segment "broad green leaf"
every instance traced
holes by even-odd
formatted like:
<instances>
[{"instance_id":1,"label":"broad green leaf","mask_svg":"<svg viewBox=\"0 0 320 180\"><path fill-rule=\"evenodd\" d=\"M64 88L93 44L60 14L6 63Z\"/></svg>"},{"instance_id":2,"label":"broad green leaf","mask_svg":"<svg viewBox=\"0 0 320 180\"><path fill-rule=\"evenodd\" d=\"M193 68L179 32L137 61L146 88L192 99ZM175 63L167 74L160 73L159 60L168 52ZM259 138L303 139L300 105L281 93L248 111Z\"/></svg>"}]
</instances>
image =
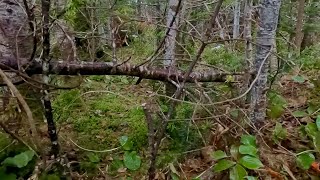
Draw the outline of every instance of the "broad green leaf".
<instances>
[{"instance_id":1,"label":"broad green leaf","mask_svg":"<svg viewBox=\"0 0 320 180\"><path fill-rule=\"evenodd\" d=\"M223 159L219 161L218 161L213 168L214 173L215 172L218 172L228 169L236 164L235 162L229 160Z\"/></svg>"},{"instance_id":2,"label":"broad green leaf","mask_svg":"<svg viewBox=\"0 0 320 180\"><path fill-rule=\"evenodd\" d=\"M249 135L242 135L241 138L241 143L245 145L251 145L255 147L256 147L256 140L255 136Z\"/></svg>"},{"instance_id":3,"label":"broad green leaf","mask_svg":"<svg viewBox=\"0 0 320 180\"><path fill-rule=\"evenodd\" d=\"M12 166L20 168L25 167L32 159L34 155L34 151L28 150L30 151L26 151L19 154L13 157L9 157L5 159L2 163L3 165Z\"/></svg>"},{"instance_id":4,"label":"broad green leaf","mask_svg":"<svg viewBox=\"0 0 320 180\"><path fill-rule=\"evenodd\" d=\"M313 162L315 161L315 158L313 154L309 153L304 153L300 155L299 155L296 160L297 161L297 165L301 168L305 170L308 170Z\"/></svg>"},{"instance_id":5,"label":"broad green leaf","mask_svg":"<svg viewBox=\"0 0 320 180\"><path fill-rule=\"evenodd\" d=\"M304 83L305 81L304 77L300 76L297 75L297 76L292 77L292 80L295 82L300 83Z\"/></svg>"},{"instance_id":6,"label":"broad green leaf","mask_svg":"<svg viewBox=\"0 0 320 180\"><path fill-rule=\"evenodd\" d=\"M254 169L258 169L264 166L260 160L258 158L246 155L247 156L243 156L239 161L239 163L243 165L245 167L249 169L256 170Z\"/></svg>"},{"instance_id":7,"label":"broad green leaf","mask_svg":"<svg viewBox=\"0 0 320 180\"><path fill-rule=\"evenodd\" d=\"M291 114L295 117L298 118L309 116L308 115L305 111L301 111L297 110L299 111L295 111Z\"/></svg>"},{"instance_id":8,"label":"broad green leaf","mask_svg":"<svg viewBox=\"0 0 320 180\"><path fill-rule=\"evenodd\" d=\"M237 164L236 166L232 167L232 170L231 168L229 176L230 180L243 180L244 178L247 174L247 172L241 165Z\"/></svg>"},{"instance_id":9,"label":"broad green leaf","mask_svg":"<svg viewBox=\"0 0 320 180\"><path fill-rule=\"evenodd\" d=\"M129 139L127 136L121 136L119 139L119 141L123 149L129 151L127 150L131 150L133 146L133 142L130 140Z\"/></svg>"},{"instance_id":10,"label":"broad green leaf","mask_svg":"<svg viewBox=\"0 0 320 180\"><path fill-rule=\"evenodd\" d=\"M251 145L241 145L239 148L239 149L240 154L246 155L257 156L257 152L258 152L257 148Z\"/></svg>"},{"instance_id":11,"label":"broad green leaf","mask_svg":"<svg viewBox=\"0 0 320 180\"><path fill-rule=\"evenodd\" d=\"M232 145L230 148L230 153L232 157L232 158L237 160L239 155L239 150L238 146Z\"/></svg>"},{"instance_id":12,"label":"broad green leaf","mask_svg":"<svg viewBox=\"0 0 320 180\"><path fill-rule=\"evenodd\" d=\"M305 126L305 130L307 134L307 135L313 138L316 134L318 131L317 127L315 123L309 123Z\"/></svg>"},{"instance_id":13,"label":"broad green leaf","mask_svg":"<svg viewBox=\"0 0 320 180\"><path fill-rule=\"evenodd\" d=\"M277 122L275 127L273 131L273 138L277 143L280 140L282 140L286 138L287 134L287 129L283 128L281 123Z\"/></svg>"},{"instance_id":14,"label":"broad green leaf","mask_svg":"<svg viewBox=\"0 0 320 180\"><path fill-rule=\"evenodd\" d=\"M259 178L252 176L246 176L245 178L248 180L257 180Z\"/></svg>"},{"instance_id":15,"label":"broad green leaf","mask_svg":"<svg viewBox=\"0 0 320 180\"><path fill-rule=\"evenodd\" d=\"M95 163L96 163L100 162L100 158L95 154L94 153L90 153L86 155L88 156L86 157L88 157L90 162Z\"/></svg>"},{"instance_id":16,"label":"broad green leaf","mask_svg":"<svg viewBox=\"0 0 320 180\"><path fill-rule=\"evenodd\" d=\"M319 132L320 130L320 115L318 115L316 121L316 125L318 129Z\"/></svg>"},{"instance_id":17,"label":"broad green leaf","mask_svg":"<svg viewBox=\"0 0 320 180\"><path fill-rule=\"evenodd\" d=\"M315 148L319 153L320 151L320 132L318 131L314 137L313 140Z\"/></svg>"},{"instance_id":18,"label":"broad green leaf","mask_svg":"<svg viewBox=\"0 0 320 180\"><path fill-rule=\"evenodd\" d=\"M282 96L274 92L269 92L268 95L269 99L269 103L273 105L284 107L288 106L287 105L287 102L285 98Z\"/></svg>"},{"instance_id":19,"label":"broad green leaf","mask_svg":"<svg viewBox=\"0 0 320 180\"><path fill-rule=\"evenodd\" d=\"M309 105L307 109L308 114L310 114L310 115L316 111L317 109L317 107L313 105Z\"/></svg>"},{"instance_id":20,"label":"broad green leaf","mask_svg":"<svg viewBox=\"0 0 320 180\"><path fill-rule=\"evenodd\" d=\"M226 154L224 151L218 150L219 151L214 151L211 156L212 156L213 159L217 161L217 160L222 159L228 156Z\"/></svg>"},{"instance_id":21,"label":"broad green leaf","mask_svg":"<svg viewBox=\"0 0 320 180\"><path fill-rule=\"evenodd\" d=\"M283 106L281 105L276 104L274 105L270 105L272 106L268 109L267 113L268 117L273 118L271 119L276 119L280 117L281 117L281 116L285 110Z\"/></svg>"},{"instance_id":22,"label":"broad green leaf","mask_svg":"<svg viewBox=\"0 0 320 180\"><path fill-rule=\"evenodd\" d=\"M131 152L125 152L124 157L124 164L128 169L132 170L136 170L140 168L141 163L141 159L135 151Z\"/></svg>"}]
</instances>

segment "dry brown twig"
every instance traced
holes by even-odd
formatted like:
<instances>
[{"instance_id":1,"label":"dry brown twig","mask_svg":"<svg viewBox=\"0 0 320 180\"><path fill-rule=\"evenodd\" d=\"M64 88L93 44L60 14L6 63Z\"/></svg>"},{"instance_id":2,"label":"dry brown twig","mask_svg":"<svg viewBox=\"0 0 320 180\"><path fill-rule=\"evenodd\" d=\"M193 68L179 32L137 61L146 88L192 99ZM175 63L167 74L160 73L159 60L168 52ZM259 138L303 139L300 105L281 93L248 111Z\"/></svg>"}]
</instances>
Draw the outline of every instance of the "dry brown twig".
<instances>
[{"instance_id":1,"label":"dry brown twig","mask_svg":"<svg viewBox=\"0 0 320 180\"><path fill-rule=\"evenodd\" d=\"M27 116L27 118L31 131L31 136L35 139L31 139L34 145L36 150L40 150L37 148L41 147L39 145L40 139L38 133L36 129L35 122L30 108L21 94L6 75L2 69L0 69L0 76L7 85L12 92L17 98L24 110Z\"/></svg>"},{"instance_id":2,"label":"dry brown twig","mask_svg":"<svg viewBox=\"0 0 320 180\"><path fill-rule=\"evenodd\" d=\"M36 151L36 150L31 147L31 146L18 136L14 133L9 130L5 124L1 121L0 122L0 126L4 131L5 132L11 136L12 138L16 140L22 144L23 144L31 150L35 152L36 156L38 156L39 158L39 156ZM14 140L13 143L15 142Z\"/></svg>"}]
</instances>

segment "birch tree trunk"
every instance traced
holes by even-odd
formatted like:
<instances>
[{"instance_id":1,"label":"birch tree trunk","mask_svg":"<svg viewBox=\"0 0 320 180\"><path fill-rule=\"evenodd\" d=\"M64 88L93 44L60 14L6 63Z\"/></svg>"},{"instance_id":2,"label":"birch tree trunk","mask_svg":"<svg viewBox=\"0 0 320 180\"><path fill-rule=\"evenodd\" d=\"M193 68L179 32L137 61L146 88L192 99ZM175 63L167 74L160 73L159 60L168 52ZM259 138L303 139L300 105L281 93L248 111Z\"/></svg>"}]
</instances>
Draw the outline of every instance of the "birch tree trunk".
<instances>
[{"instance_id":1,"label":"birch tree trunk","mask_svg":"<svg viewBox=\"0 0 320 180\"><path fill-rule=\"evenodd\" d=\"M168 11L166 24L167 28L170 28L170 25L173 20L173 19L175 15L176 17L175 22L172 25L165 42L165 50L164 61L163 63L165 68L169 68L170 70L174 70L176 65L175 56L176 43L177 33L177 28L179 23L179 19L178 16L176 16L178 3L179 3L179 0L169 0L169 7Z\"/></svg>"},{"instance_id":2,"label":"birch tree trunk","mask_svg":"<svg viewBox=\"0 0 320 180\"><path fill-rule=\"evenodd\" d=\"M252 22L251 24L252 18L252 0L245 0L244 17L244 28L245 48L245 58L243 62L244 72L246 72L246 73L243 78L243 84L241 88L241 94L243 94L249 87L251 77L250 70L252 69L252 65L251 64L253 63L252 56L253 47L252 46L252 34L251 36L252 30ZM241 100L241 104L243 105L249 100L248 95Z\"/></svg>"},{"instance_id":3,"label":"birch tree trunk","mask_svg":"<svg viewBox=\"0 0 320 180\"><path fill-rule=\"evenodd\" d=\"M234 9L234 14L233 29L233 38L235 39L239 37L240 21L240 4L241 4L240 0L236 0L235 2Z\"/></svg>"},{"instance_id":4,"label":"birch tree trunk","mask_svg":"<svg viewBox=\"0 0 320 180\"><path fill-rule=\"evenodd\" d=\"M274 38L272 50L272 54L270 56L270 68L269 72L271 73L275 73L277 71L278 67L278 59L276 55L277 53L277 48L276 41Z\"/></svg>"},{"instance_id":5,"label":"birch tree trunk","mask_svg":"<svg viewBox=\"0 0 320 180\"><path fill-rule=\"evenodd\" d=\"M32 50L32 36L29 35L30 31L28 29L28 20L22 5L23 5L22 0L7 0L5 1L0 1L0 37L1 41L0 46L0 57L6 57L10 58L14 57L18 59L22 57L25 58L29 58L31 54Z\"/></svg>"},{"instance_id":6,"label":"birch tree trunk","mask_svg":"<svg viewBox=\"0 0 320 180\"><path fill-rule=\"evenodd\" d=\"M266 96L267 86L268 68L269 64L268 61L270 57L277 27L280 5L281 4L280 0L262 0L260 5L261 9L259 14L261 19L258 30L257 39L257 44L255 60L254 65L254 69L256 72L257 76L253 82L253 86L251 91L250 118L251 122L258 128L262 127L265 120L266 114L267 99Z\"/></svg>"},{"instance_id":7,"label":"birch tree trunk","mask_svg":"<svg viewBox=\"0 0 320 180\"><path fill-rule=\"evenodd\" d=\"M169 69L169 73L173 71L176 71L176 64L175 55L176 47L177 33L178 35L177 30L179 23L179 18L177 14L178 9L177 9L179 1L180 0L169 0L169 6L166 23L166 27L170 29L165 41L165 52L163 64L164 64L164 68ZM171 96L174 94L176 87L170 83L167 83L165 88L166 94L167 96ZM172 22L175 17L175 21L173 23ZM170 28L171 23L172 25Z\"/></svg>"},{"instance_id":8,"label":"birch tree trunk","mask_svg":"<svg viewBox=\"0 0 320 180\"><path fill-rule=\"evenodd\" d=\"M23 6L23 0L8 0L6 1L0 1L0 40L1 38L0 45L0 58L19 58L21 57L30 59L33 53L32 54L33 45L32 36L30 36L30 31L28 25L28 18ZM6 87L0 87L0 92L4 98L0 98L0 108L3 109L6 107L9 102L9 97L10 93ZM5 74L12 79L21 80L21 77L16 75L15 73L7 73Z\"/></svg>"}]
</instances>

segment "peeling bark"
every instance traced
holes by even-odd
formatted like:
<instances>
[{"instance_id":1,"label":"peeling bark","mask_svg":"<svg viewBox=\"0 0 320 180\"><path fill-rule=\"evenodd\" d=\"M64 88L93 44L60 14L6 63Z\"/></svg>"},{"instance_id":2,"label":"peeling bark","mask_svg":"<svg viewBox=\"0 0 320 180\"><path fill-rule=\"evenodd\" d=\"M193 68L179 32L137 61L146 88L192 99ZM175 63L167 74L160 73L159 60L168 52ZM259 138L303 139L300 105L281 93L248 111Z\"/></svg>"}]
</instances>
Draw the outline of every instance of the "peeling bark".
<instances>
[{"instance_id":1,"label":"peeling bark","mask_svg":"<svg viewBox=\"0 0 320 180\"><path fill-rule=\"evenodd\" d=\"M254 68L256 72L260 72L257 75L257 80L253 87L251 91L250 119L253 124L258 128L262 127L265 120L266 114L267 99L266 97L267 87L268 67L269 65L268 60L271 53L277 27L278 21L279 12L281 1L279 0L262 0L260 5L261 7L260 15L261 21L259 25L259 28L257 36L257 42L256 55L254 64Z\"/></svg>"}]
</instances>

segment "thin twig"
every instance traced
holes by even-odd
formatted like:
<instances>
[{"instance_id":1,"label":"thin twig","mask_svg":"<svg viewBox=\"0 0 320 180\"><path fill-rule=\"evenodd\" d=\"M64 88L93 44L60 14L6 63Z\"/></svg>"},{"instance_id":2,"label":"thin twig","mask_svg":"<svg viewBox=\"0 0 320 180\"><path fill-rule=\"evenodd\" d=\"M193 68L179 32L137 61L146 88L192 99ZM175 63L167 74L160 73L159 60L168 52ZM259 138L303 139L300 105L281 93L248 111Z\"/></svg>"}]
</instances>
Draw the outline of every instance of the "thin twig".
<instances>
[{"instance_id":1,"label":"thin twig","mask_svg":"<svg viewBox=\"0 0 320 180\"><path fill-rule=\"evenodd\" d=\"M21 94L6 75L2 69L0 69L0 76L7 85L12 92L17 98L24 110L27 116L27 118L31 131L31 136L35 138L36 139L31 139L35 147L35 149L38 149L40 147L38 143L40 142L40 140L38 136L38 132L37 132L34 119L31 111L30 108Z\"/></svg>"},{"instance_id":2,"label":"thin twig","mask_svg":"<svg viewBox=\"0 0 320 180\"><path fill-rule=\"evenodd\" d=\"M0 125L2 129L14 139L23 144L35 153L38 158L39 156L36 151L35 149L34 149L29 145L22 139L14 133L11 132L2 121L0 121ZM13 142L6 147L6 148L14 143L14 140Z\"/></svg>"},{"instance_id":3,"label":"thin twig","mask_svg":"<svg viewBox=\"0 0 320 180\"><path fill-rule=\"evenodd\" d=\"M120 147L112 148L114 149L99 150L95 150L89 149L82 147L76 143L70 138L68 138L75 146L85 151L91 152L102 153L110 152L120 149Z\"/></svg>"}]
</instances>

